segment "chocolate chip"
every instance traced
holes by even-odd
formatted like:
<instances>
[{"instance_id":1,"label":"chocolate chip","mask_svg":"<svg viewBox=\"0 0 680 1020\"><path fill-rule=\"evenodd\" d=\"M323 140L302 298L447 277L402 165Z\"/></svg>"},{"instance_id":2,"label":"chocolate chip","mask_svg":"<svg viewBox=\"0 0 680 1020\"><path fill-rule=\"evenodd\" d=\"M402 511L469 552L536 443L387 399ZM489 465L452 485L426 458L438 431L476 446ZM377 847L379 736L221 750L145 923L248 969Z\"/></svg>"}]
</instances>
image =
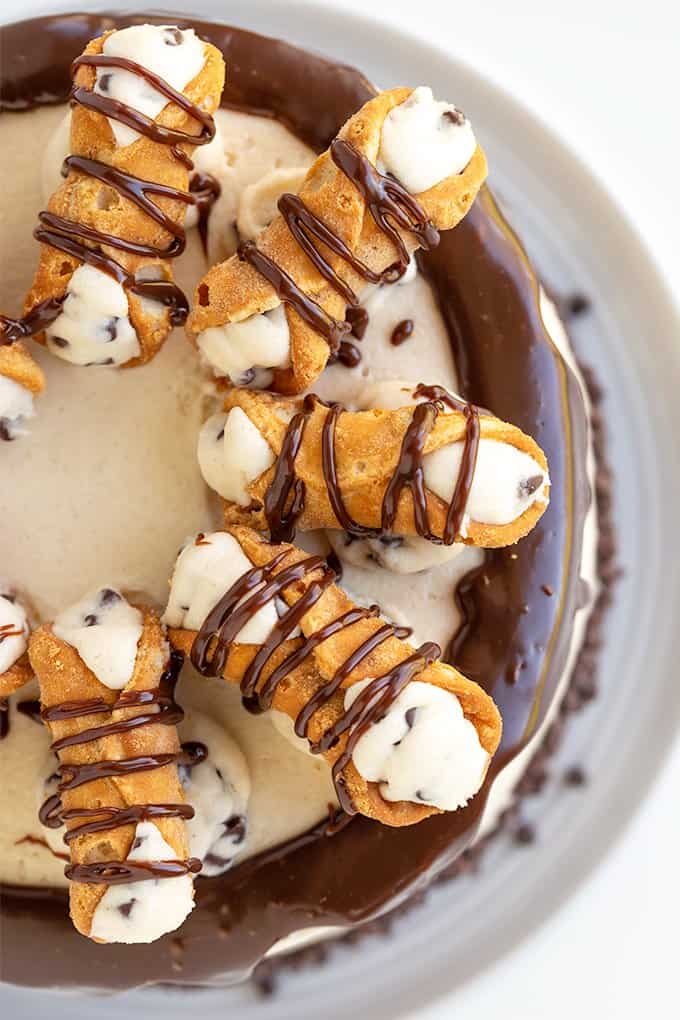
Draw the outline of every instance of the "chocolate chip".
<instances>
[{"instance_id":1,"label":"chocolate chip","mask_svg":"<svg viewBox=\"0 0 680 1020\"><path fill-rule=\"evenodd\" d=\"M564 773L564 784L571 787L580 787L586 784L586 775L583 769L579 766L572 766Z\"/></svg>"},{"instance_id":2,"label":"chocolate chip","mask_svg":"<svg viewBox=\"0 0 680 1020\"><path fill-rule=\"evenodd\" d=\"M69 341L61 337L55 335L51 335L49 339L51 343L60 348L65 348L69 346Z\"/></svg>"},{"instance_id":3,"label":"chocolate chip","mask_svg":"<svg viewBox=\"0 0 680 1020\"><path fill-rule=\"evenodd\" d=\"M246 834L246 818L242 815L233 815L223 823L225 831L233 840L237 845L243 842Z\"/></svg>"},{"instance_id":4,"label":"chocolate chip","mask_svg":"<svg viewBox=\"0 0 680 1020\"><path fill-rule=\"evenodd\" d=\"M86 627L90 627L94 626L98 624L98 617L94 614L87 614L84 618L84 624Z\"/></svg>"},{"instance_id":5,"label":"chocolate chip","mask_svg":"<svg viewBox=\"0 0 680 1020\"><path fill-rule=\"evenodd\" d=\"M118 592L109 588L105 588L100 591L98 599L99 605L103 608L108 607L122 600L122 598Z\"/></svg>"},{"instance_id":6,"label":"chocolate chip","mask_svg":"<svg viewBox=\"0 0 680 1020\"><path fill-rule=\"evenodd\" d=\"M216 441L218 442L222 440L224 436L225 428L224 430L224 426L220 431L216 437Z\"/></svg>"},{"instance_id":7,"label":"chocolate chip","mask_svg":"<svg viewBox=\"0 0 680 1020\"><path fill-rule=\"evenodd\" d=\"M443 120L456 126L460 126L465 123L465 116L463 112L454 107L453 108L446 110L442 115Z\"/></svg>"},{"instance_id":8,"label":"chocolate chip","mask_svg":"<svg viewBox=\"0 0 680 1020\"><path fill-rule=\"evenodd\" d=\"M169 46L178 46L182 44L183 40L182 32L178 28L172 27L165 30L164 39L165 44Z\"/></svg>"},{"instance_id":9,"label":"chocolate chip","mask_svg":"<svg viewBox=\"0 0 680 1020\"><path fill-rule=\"evenodd\" d=\"M5 417L0 418L0 440L9 442L15 440L11 430L11 420Z\"/></svg>"},{"instance_id":10,"label":"chocolate chip","mask_svg":"<svg viewBox=\"0 0 680 1020\"><path fill-rule=\"evenodd\" d=\"M405 720L409 730L413 728L418 710L417 706L408 709L405 714Z\"/></svg>"},{"instance_id":11,"label":"chocolate chip","mask_svg":"<svg viewBox=\"0 0 680 1020\"><path fill-rule=\"evenodd\" d=\"M138 849L142 846L146 839L146 836L136 836L133 842L131 850L135 850Z\"/></svg>"},{"instance_id":12,"label":"chocolate chip","mask_svg":"<svg viewBox=\"0 0 680 1020\"><path fill-rule=\"evenodd\" d=\"M137 900L134 896L133 898L129 900L118 906L118 910L121 915L126 918L129 918L133 907Z\"/></svg>"},{"instance_id":13,"label":"chocolate chip","mask_svg":"<svg viewBox=\"0 0 680 1020\"><path fill-rule=\"evenodd\" d=\"M115 340L117 336L117 325L118 321L119 321L117 317L111 317L106 324L105 330L108 335L108 339L104 342L111 342Z\"/></svg>"},{"instance_id":14,"label":"chocolate chip","mask_svg":"<svg viewBox=\"0 0 680 1020\"><path fill-rule=\"evenodd\" d=\"M514 838L516 843L520 845L532 845L536 840L536 833L534 827L528 823L522 823L516 830Z\"/></svg>"},{"instance_id":15,"label":"chocolate chip","mask_svg":"<svg viewBox=\"0 0 680 1020\"><path fill-rule=\"evenodd\" d=\"M109 91L111 81L113 76L112 72L101 74L98 80L97 87L100 92L105 93Z\"/></svg>"},{"instance_id":16,"label":"chocolate chip","mask_svg":"<svg viewBox=\"0 0 680 1020\"><path fill-rule=\"evenodd\" d=\"M544 475L536 475L521 481L518 488L518 493L520 498L524 498L533 495L543 483L544 479Z\"/></svg>"},{"instance_id":17,"label":"chocolate chip","mask_svg":"<svg viewBox=\"0 0 680 1020\"><path fill-rule=\"evenodd\" d=\"M567 314L574 317L582 315L590 311L592 306L590 300L583 294L577 293L567 298L566 305Z\"/></svg>"}]
</instances>

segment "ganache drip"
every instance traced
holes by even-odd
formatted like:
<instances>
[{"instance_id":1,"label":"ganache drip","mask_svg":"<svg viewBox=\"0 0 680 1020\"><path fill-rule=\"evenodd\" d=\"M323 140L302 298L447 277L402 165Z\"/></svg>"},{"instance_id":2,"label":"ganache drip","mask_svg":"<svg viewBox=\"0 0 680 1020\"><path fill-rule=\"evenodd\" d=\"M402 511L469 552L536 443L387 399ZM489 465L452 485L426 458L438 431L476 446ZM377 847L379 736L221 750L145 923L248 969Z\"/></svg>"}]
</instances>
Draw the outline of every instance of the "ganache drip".
<instances>
[{"instance_id":1,"label":"ganache drip","mask_svg":"<svg viewBox=\"0 0 680 1020\"><path fill-rule=\"evenodd\" d=\"M398 228L413 234L422 248L430 252L439 242L439 234L418 203L398 181L379 172L363 154L345 140L335 138L330 148L331 159L362 195L371 216L378 227L394 243L397 253L396 261L382 271L373 270L356 256L349 246L295 195L286 192L278 201L278 209L293 237L319 273L352 309L358 308L360 299L348 282L340 276L320 246L326 249L369 284L396 283L408 269L410 256ZM357 347L343 339L353 329L351 320L340 321L330 316L319 304L306 294L274 260L259 250L254 241L245 241L238 249L239 258L246 261L272 285L281 301L290 305L309 326L327 341L332 357L351 368L360 362L361 355Z\"/></svg>"},{"instance_id":2,"label":"ganache drip","mask_svg":"<svg viewBox=\"0 0 680 1020\"><path fill-rule=\"evenodd\" d=\"M289 553L285 550L277 553L266 565L248 570L222 597L205 620L194 641L191 653L192 664L203 676L221 676L227 666L230 648L243 627L263 607L283 597L287 588L314 573L319 576L306 587L304 594L280 616L244 674L240 687L245 706L252 711L266 711L271 707L281 681L302 665L325 640L362 620L376 618L380 613L380 606L355 607L306 637L284 659L263 683L264 671L278 650L300 626L303 619L337 578L335 573L320 556L312 556L287 566L283 562ZM405 686L441 655L441 649L434 642L426 642L388 672L371 680L353 703L319 739L309 745L313 754L329 752L347 732L346 745L332 766L332 775L339 802L344 815L351 816L357 813L343 773L359 740L370 727L384 716ZM385 622L348 656L329 681L322 683L295 719L295 732L299 737L308 739L311 718L333 698L353 671L377 648L390 638L408 639L412 629Z\"/></svg>"},{"instance_id":3,"label":"ganache drip","mask_svg":"<svg viewBox=\"0 0 680 1020\"><path fill-rule=\"evenodd\" d=\"M183 325L188 315L188 299L177 285L168 280L139 280L102 249L106 246L134 255L165 259L175 258L185 250L186 238L183 226L162 210L149 196L165 197L189 205L198 205L202 215L204 206L195 194L167 185L151 182L119 170L97 160L71 155L65 161L64 170L89 176L112 188L135 205L172 236L171 242L164 247L130 241L46 211L39 213L40 226L33 233L37 240L96 268L114 278L120 285L138 295L160 303L168 309L172 326ZM173 156L188 170L193 170L193 162L181 146L186 143L195 146L208 144L216 136L213 118L158 76L129 58L83 54L72 63L72 76L81 66L121 68L142 78L202 126L199 136L168 128L123 103L79 85L73 85L70 101L128 126L153 141L170 147ZM14 321L13 332L23 327L25 336L38 331L49 323L39 317L32 326L30 321L40 305L21 320Z\"/></svg>"},{"instance_id":4,"label":"ganache drip","mask_svg":"<svg viewBox=\"0 0 680 1020\"><path fill-rule=\"evenodd\" d=\"M57 828L64 821L83 820L80 825L69 828L65 836L66 843L82 836L160 817L192 818L195 812L189 804L141 804L120 808L103 806L62 810L60 793L98 779L137 773L176 762L181 756L177 754L142 755L124 760L60 765L61 780L57 793L46 799L39 811L40 822L51 828ZM55 752L151 724L174 725L182 720L184 712L174 699L175 688L183 662L183 654L172 650L168 665L154 690L123 692L112 705L99 698L68 701L43 709L42 718L46 723L138 707L152 710L140 712L128 718L89 728L53 741L50 748ZM202 863L193 857L186 860L144 862L112 861L70 865L65 870L66 877L73 881L90 884L114 884L172 877L199 871ZM189 753L192 763L201 760L200 751L192 748Z\"/></svg>"},{"instance_id":5,"label":"ganache drip","mask_svg":"<svg viewBox=\"0 0 680 1020\"><path fill-rule=\"evenodd\" d=\"M330 504L341 528L353 538L376 538L392 533L397 516L401 494L406 488L411 491L417 535L437 544L452 545L460 533L473 482L480 438L480 409L454 397L441 387L420 384L413 393L418 397L426 397L426 401L416 406L404 436L397 465L384 493L380 527L366 527L355 521L346 508L338 478L335 445L337 422L346 409L340 404L328 404L314 394L305 396L301 409L290 420L274 470L273 478L264 496L264 509L273 542L290 542L295 534L295 525L305 507L305 482L296 476L295 466L308 420L318 405L329 408L322 429L322 468ZM449 505L442 537L432 534L429 522L423 463L424 447L443 405L466 415L466 424L461 465L453 495Z\"/></svg>"}]
</instances>

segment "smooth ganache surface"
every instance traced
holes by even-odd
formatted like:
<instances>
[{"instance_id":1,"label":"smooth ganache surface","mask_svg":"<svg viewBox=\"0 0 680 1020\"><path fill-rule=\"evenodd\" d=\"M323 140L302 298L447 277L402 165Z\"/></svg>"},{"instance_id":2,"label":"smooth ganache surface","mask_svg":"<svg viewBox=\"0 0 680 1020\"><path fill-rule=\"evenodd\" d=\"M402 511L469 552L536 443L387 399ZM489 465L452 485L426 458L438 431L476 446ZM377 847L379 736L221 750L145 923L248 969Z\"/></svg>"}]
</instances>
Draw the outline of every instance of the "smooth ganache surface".
<instances>
[{"instance_id":1,"label":"smooth ganache surface","mask_svg":"<svg viewBox=\"0 0 680 1020\"><path fill-rule=\"evenodd\" d=\"M465 620L449 651L450 661L491 693L505 720L502 745L481 791L465 809L403 829L390 829L360 817L332 838L324 837L324 827L251 859L221 877L196 883L197 906L181 930L182 970L176 970L172 936L146 946L97 946L82 938L69 924L65 891L16 887L3 888L3 979L20 984L125 987L160 981L193 984L218 977L225 982L242 979L277 940L309 926L358 924L402 902L433 879L474 838L494 776L522 750L545 718L565 667L579 594L582 531L589 500L586 472L586 413L579 385L549 339L539 311L539 285L522 248L488 191L484 191L462 224L444 236L437 250L422 257L422 266L435 289L449 333L463 396L522 428L543 447L551 467L551 505L534 531L515 548L494 551L460 584L457 596ZM227 26L178 19L222 50L229 69L224 105L277 117L317 152L326 147L344 121L374 93L361 73L284 43ZM1 28L2 108L17 112L68 98L70 64L91 38L110 28L158 19L77 14L36 19ZM38 925L41 949L39 966L33 961Z\"/></svg>"}]
</instances>

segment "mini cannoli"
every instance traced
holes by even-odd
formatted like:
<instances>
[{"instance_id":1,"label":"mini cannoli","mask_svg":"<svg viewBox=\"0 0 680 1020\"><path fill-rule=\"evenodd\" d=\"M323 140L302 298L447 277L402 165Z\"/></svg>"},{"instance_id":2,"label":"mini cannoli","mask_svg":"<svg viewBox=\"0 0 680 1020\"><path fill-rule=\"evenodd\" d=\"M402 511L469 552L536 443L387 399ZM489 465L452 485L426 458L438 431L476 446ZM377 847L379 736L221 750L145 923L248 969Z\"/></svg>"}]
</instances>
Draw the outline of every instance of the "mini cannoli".
<instances>
[{"instance_id":1,"label":"mini cannoli","mask_svg":"<svg viewBox=\"0 0 680 1020\"><path fill-rule=\"evenodd\" d=\"M466 804L480 788L501 736L501 718L493 701L481 688L440 660L440 648L429 641L416 649L406 641L411 631L381 619L378 606L360 607L335 583L336 575L320 556L312 556L290 545L272 545L251 529L236 526L220 532L199 536L182 550L175 566L165 618L173 646L189 654L198 671L239 683L246 703L257 711L272 707L294 719L297 736L306 737L313 752L322 754L331 767L340 805L348 815L359 813L391 826L410 825L442 811L452 811Z\"/></svg>"},{"instance_id":2,"label":"mini cannoli","mask_svg":"<svg viewBox=\"0 0 680 1020\"><path fill-rule=\"evenodd\" d=\"M12 320L0 315L0 440L11 441L21 436L25 430L25 422L34 416L34 398L45 389L44 374L18 336L23 335L21 332L17 333L13 328L21 325L21 320Z\"/></svg>"},{"instance_id":3,"label":"mini cannoli","mask_svg":"<svg viewBox=\"0 0 680 1020\"><path fill-rule=\"evenodd\" d=\"M486 160L467 119L453 106L435 101L428 88L400 88L378 94L350 118L330 147L310 168L298 194L283 194L278 203L279 214L255 241L245 240L236 255L210 270L198 285L188 328L201 352L217 371L239 385L253 380L262 387L266 371L274 390L284 393L300 393L316 379L351 327L345 319L347 307L357 308L365 286L396 282L407 270L412 253L419 247L430 249L438 243L439 231L453 228L467 213L486 175Z\"/></svg>"},{"instance_id":4,"label":"mini cannoli","mask_svg":"<svg viewBox=\"0 0 680 1020\"><path fill-rule=\"evenodd\" d=\"M338 404L328 405L313 395L297 400L236 387L227 392L223 412L207 420L199 438L199 461L205 479L223 498L226 524L246 524L260 531L269 530L273 539L291 540L295 530L338 529L357 539L412 535L446 547L459 543L489 548L514 544L532 529L548 505L550 484L546 458L536 443L519 429L455 398L439 387L420 386L414 392L422 394L421 402L391 409L348 411Z\"/></svg>"},{"instance_id":5,"label":"mini cannoli","mask_svg":"<svg viewBox=\"0 0 680 1020\"><path fill-rule=\"evenodd\" d=\"M41 242L40 262L24 306L29 316L49 305L51 321L36 336L56 355L78 365L132 366L150 360L159 350L173 325L184 322L188 309L184 295L173 282L169 260L183 252L185 241L183 224L188 208L196 199L187 191L194 147L208 143L214 135L213 111L218 107L224 82L224 62L219 50L197 38L193 30L169 26L139 25L107 33L92 41L75 63L72 97L71 154L64 163L65 181L50 200L34 236Z\"/></svg>"},{"instance_id":6,"label":"mini cannoli","mask_svg":"<svg viewBox=\"0 0 680 1020\"><path fill-rule=\"evenodd\" d=\"M0 583L0 700L5 698L26 684L33 676L27 652L30 628L26 610L12 589L7 585Z\"/></svg>"},{"instance_id":7,"label":"mini cannoli","mask_svg":"<svg viewBox=\"0 0 680 1020\"><path fill-rule=\"evenodd\" d=\"M62 810L71 862L66 871L70 884L71 920L81 933L98 942L149 942L178 927L193 907L193 874L200 869L200 862L190 856L187 823L194 810L186 803L176 764L181 749L175 726L183 716L172 695L183 657L169 652L164 629L153 610L132 605L114 588L107 587L93 593L33 633L29 646L30 661L40 684L42 715L50 730L60 763Z\"/></svg>"}]
</instances>

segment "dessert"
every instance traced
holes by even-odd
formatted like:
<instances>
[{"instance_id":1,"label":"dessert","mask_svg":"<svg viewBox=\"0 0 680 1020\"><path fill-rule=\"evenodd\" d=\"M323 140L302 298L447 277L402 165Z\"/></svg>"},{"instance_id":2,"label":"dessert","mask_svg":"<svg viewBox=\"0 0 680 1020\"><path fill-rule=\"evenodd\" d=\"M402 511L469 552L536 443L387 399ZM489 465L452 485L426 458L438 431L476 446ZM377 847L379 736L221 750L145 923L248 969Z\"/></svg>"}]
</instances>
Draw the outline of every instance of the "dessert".
<instances>
[{"instance_id":1,"label":"dessert","mask_svg":"<svg viewBox=\"0 0 680 1020\"><path fill-rule=\"evenodd\" d=\"M432 249L438 242L438 231L453 228L468 210L486 176L486 161L467 119L454 106L436 101L428 88L380 92L347 121L330 146L311 166L297 195L283 192L277 204L278 213L256 240L244 240L235 256L210 270L197 286L189 327L207 361L235 384L249 377L282 393L298 393L314 382L351 328L345 316L360 308L360 287L396 282L406 271L416 248Z\"/></svg>"},{"instance_id":2,"label":"dessert","mask_svg":"<svg viewBox=\"0 0 680 1020\"><path fill-rule=\"evenodd\" d=\"M192 29L139 25L105 34L92 41L74 63L70 149L63 168L67 179L51 197L34 236L41 242L40 263L24 305L27 316L49 307L51 321L44 330L44 339L51 352L76 365L134 366L153 358L173 327L184 321L187 306L180 290L173 283L169 260L183 252L185 208L196 200L187 192L194 148L209 143L215 134L211 114L218 106L225 78L221 53L200 41Z\"/></svg>"},{"instance_id":3,"label":"dessert","mask_svg":"<svg viewBox=\"0 0 680 1020\"><path fill-rule=\"evenodd\" d=\"M515 543L531 530L549 502L549 478L544 454L528 435L435 387L415 387L416 407L349 411L340 404L330 406L310 395L303 401L288 401L263 392L234 389L228 392L223 413L207 420L199 438L198 455L205 480L225 498L225 521L247 523L276 537L292 537L294 530L341 529L350 537L415 536L449 547L459 542L490 549ZM294 493L295 513L287 506Z\"/></svg>"},{"instance_id":4,"label":"dessert","mask_svg":"<svg viewBox=\"0 0 680 1020\"><path fill-rule=\"evenodd\" d=\"M65 875L70 879L70 914L76 929L96 942L149 942L178 927L193 908L193 874L201 868L200 860L190 857L186 820L194 816L193 809L184 799L176 764L180 744L174 724L179 718L173 695L182 657L171 662L167 642L158 617L151 609L132 605L114 588L106 587L90 594L31 635L30 660L40 684L41 713L53 739L51 749L58 754L61 806L59 813L66 826L65 840L72 858Z\"/></svg>"},{"instance_id":5,"label":"dessert","mask_svg":"<svg viewBox=\"0 0 680 1020\"><path fill-rule=\"evenodd\" d=\"M0 585L0 699L3 699L3 709L5 709L4 699L30 681L32 674L27 653L28 646L29 624L26 610L14 591L8 585Z\"/></svg>"},{"instance_id":6,"label":"dessert","mask_svg":"<svg viewBox=\"0 0 680 1020\"><path fill-rule=\"evenodd\" d=\"M337 575L321 560L289 545L273 546L248 529L235 527L226 532L202 535L185 547L176 563L165 617L174 646L190 653L198 672L240 683L242 696L263 711L273 707L295 721L295 732L329 763L339 803L348 817L358 813L392 826L410 825L432 814L464 806L479 789L500 739L501 721L497 709L484 691L438 659L442 650L430 641L416 649L407 643L410 631L380 619L377 606L361 609L334 582ZM216 576L234 581L212 606Z\"/></svg>"},{"instance_id":7,"label":"dessert","mask_svg":"<svg viewBox=\"0 0 680 1020\"><path fill-rule=\"evenodd\" d=\"M26 421L34 415L34 397L44 389L44 375L25 346L18 338L23 332L13 330L13 321L0 316L0 440L11 441L17 438L23 433Z\"/></svg>"},{"instance_id":8,"label":"dessert","mask_svg":"<svg viewBox=\"0 0 680 1020\"><path fill-rule=\"evenodd\" d=\"M345 930L384 914L450 867L465 848L494 825L566 688L598 582L595 569L596 516L589 504L589 411L560 319L487 188L483 186L454 230L443 228L437 246L399 264L399 281L368 282L326 253L358 301L343 302L336 322L349 321L335 356L314 331L307 336L319 424L336 403L350 416L374 407L376 420L398 422L402 436L420 406L443 427L452 393L487 420L512 423L512 435L525 436L542 479L524 497L532 520L505 545L438 544L419 533L407 508L387 531L378 517L385 491L356 502L346 493L351 522L371 530L365 536L330 513L327 486L292 524L297 550L283 549L289 559L330 556L330 569L315 561L329 585L308 612L296 611L301 579L263 608L270 628L228 647L229 679L242 682L251 663L297 654L302 678L328 681L343 660L332 644L307 652L315 630L336 622L314 616L326 604L357 616L357 627L388 627L401 656L429 642L439 646L445 675L466 678L492 724L487 740L449 695L420 722L441 748L441 726L476 745L462 789L418 806L431 817L415 820L409 752L384 755L387 737L398 743L409 707L372 724L353 767L383 813L406 812L414 824L388 825L369 817L341 815L331 767L295 735L289 716L242 705L238 685L214 676L210 639L205 662L196 635L239 575L220 563L195 614L168 598L174 562L188 535L221 533L225 508L200 477L198 441L216 444L225 401L249 412L275 404L285 420L263 424L273 443L298 411L279 389L298 389L293 365L250 362L264 368L237 390L202 361L180 329L135 373L77 372L36 345L35 358L49 380L30 434L1 448L7 473L18 482L3 492L2 572L14 586L31 591L42 626L33 642L70 653L77 676L92 680L85 645L77 651L48 629L87 590L125 592L132 603L165 609L170 638L188 653L176 687L177 719L173 788L154 802L191 805L193 818L160 820L186 828L176 860L204 862L193 882L194 904L180 928L146 944L102 946L76 932L68 917L62 821L78 825L55 800L75 793L55 760L31 685L8 699L8 734L0 744L3 776L0 858L4 919L3 976L14 983L109 988L156 982L232 982L247 976L264 955ZM273 39L192 19L168 27L161 19L78 15L42 19L1 29L7 61L1 101L11 113L0 129L13 162L2 204L8 240L18 253L1 284L0 305L30 334L30 316L19 317L22 295L30 290L35 250L29 233L41 206L41 175L53 182L62 160L69 64L95 39L133 24L190 31L223 55L228 72L213 143L197 148L187 190L201 199L185 221L186 247L172 263L177 287L195 294L218 262L239 273L250 264L230 261L243 241L260 248L274 231L280 195L304 191L307 172L375 92L361 74ZM272 551L261 512L230 499L228 534L271 563ZM280 452L267 441L254 458L236 463L245 495ZM400 164L401 186L422 200L421 161ZM49 924L40 970L30 967L31 949ZM337 467L343 473L343 412L336 411ZM472 146L470 124L452 109L458 139ZM200 466L222 487L225 471L207 455ZM370 163L378 174L390 167L395 139L387 129L384 164ZM290 338L300 327L289 307L277 307L269 318L291 317ZM289 269L309 268L296 238ZM453 530L453 538L473 537L473 515ZM436 108L437 100L416 89L415 107ZM453 408L451 420L465 426L476 414ZM395 262L393 249L370 270L378 274ZM279 300L257 276L256 287L276 306ZM295 507L293 490L282 503L285 519ZM317 463L306 477L311 488L322 476ZM438 391L420 402L418 383ZM357 229L374 229L363 208ZM402 693L421 694L414 676ZM296 624L279 643L281 622ZM444 505L429 520L438 530ZM36 651L35 668L50 682ZM145 788L134 805L151 802Z\"/></svg>"}]
</instances>

